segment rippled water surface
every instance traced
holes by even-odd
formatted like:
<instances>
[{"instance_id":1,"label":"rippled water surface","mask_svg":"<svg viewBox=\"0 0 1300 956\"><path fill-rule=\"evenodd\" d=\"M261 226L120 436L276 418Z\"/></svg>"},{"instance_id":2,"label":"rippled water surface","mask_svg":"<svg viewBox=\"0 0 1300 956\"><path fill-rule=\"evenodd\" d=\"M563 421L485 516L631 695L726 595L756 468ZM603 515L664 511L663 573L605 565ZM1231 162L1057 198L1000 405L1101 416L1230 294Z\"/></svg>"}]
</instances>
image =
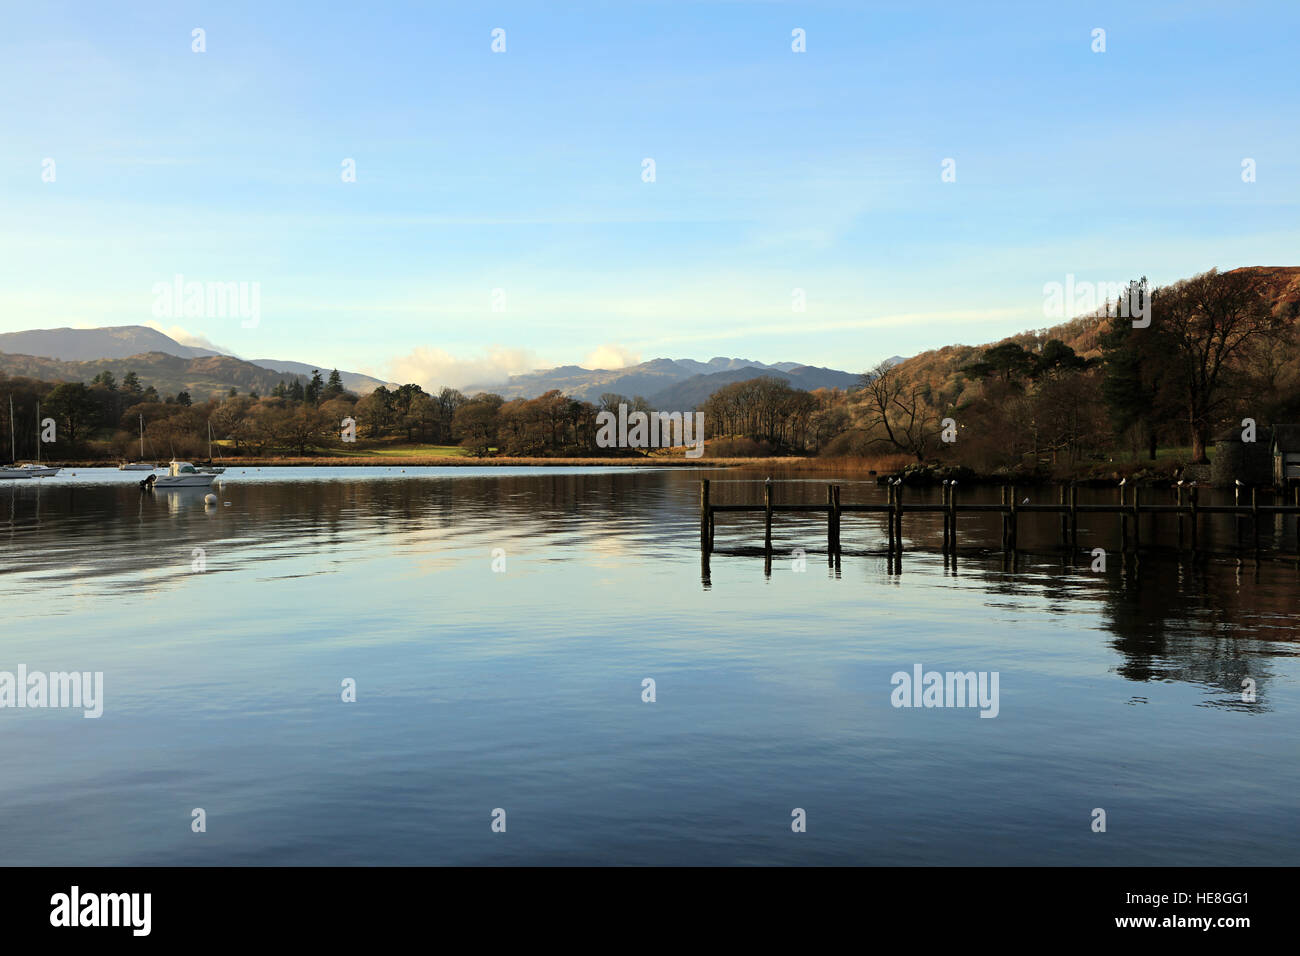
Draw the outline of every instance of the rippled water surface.
<instances>
[{"instance_id":1,"label":"rippled water surface","mask_svg":"<svg viewBox=\"0 0 1300 956\"><path fill-rule=\"evenodd\" d=\"M878 553L885 531L877 516L845 516L841 567L827 566L824 517L777 515L770 570L761 557L762 515L720 516L712 560L699 555L699 478L711 477L715 502L761 502L761 475L735 471L408 468L229 470L210 508L202 490L140 494L135 476L102 469L0 484L0 671L103 671L105 701L99 720L70 709L0 709L0 842L6 864L834 863L841 864L1300 864L1297 561L1180 556L1170 519L1142 529L1159 553L1123 558L1113 518L1085 521L1077 555L1058 551L1054 517L1024 517L1014 565L997 552L996 516L963 518L960 561L945 567L936 516L907 516L901 574ZM975 708L893 708L891 675L923 669L999 673L999 715L983 720ZM826 477L787 474L778 500L824 502ZM845 501L881 501L875 482L839 479ZM1295 526L1276 521L1264 537L1295 553ZM1235 533L1225 517L1207 530L1226 550ZM1110 548L1105 572L1091 571L1092 547ZM807 833L791 832L791 809L807 810ZM207 832L191 832L192 809L206 810ZM493 808L506 810L507 832L491 832ZM341 701L343 679L356 680L356 703ZM1106 810L1107 832L1092 832L1093 809ZM642 702L642 679L655 680L656 702ZM1255 702L1243 701L1243 680L1254 681Z\"/></svg>"}]
</instances>

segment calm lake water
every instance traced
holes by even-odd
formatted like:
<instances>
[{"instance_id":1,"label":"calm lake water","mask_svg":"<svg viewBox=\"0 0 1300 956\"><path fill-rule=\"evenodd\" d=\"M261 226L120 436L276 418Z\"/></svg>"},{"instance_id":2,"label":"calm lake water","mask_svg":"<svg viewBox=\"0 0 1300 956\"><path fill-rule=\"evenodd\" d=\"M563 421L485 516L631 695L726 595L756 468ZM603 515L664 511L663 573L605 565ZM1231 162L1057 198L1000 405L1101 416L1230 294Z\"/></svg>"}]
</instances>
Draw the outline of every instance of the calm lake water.
<instances>
[{"instance_id":1,"label":"calm lake water","mask_svg":"<svg viewBox=\"0 0 1300 956\"><path fill-rule=\"evenodd\" d=\"M1300 682L1297 562L1156 554L1122 560L1114 518L1081 518L1079 555L1057 553L1055 517L1022 517L1019 562L1004 564L994 517L962 519L963 555L953 570L938 553L909 550L897 575L879 554L886 532L877 516L845 516L841 568L827 568L824 518L777 515L771 575L749 549L762 543L761 515L721 516L706 580L698 547L698 479L709 476L715 502L761 501L761 473L583 469L402 469L393 468L230 470L211 508L200 491L139 494L136 476L101 469L0 485L0 671L103 671L103 717L86 720L78 709L0 709L0 840L5 864L1299 864ZM891 676L914 669L998 673L997 718L973 708L894 708ZM800 475L779 486L781 500L825 501L826 478ZM908 546L939 544L938 516L907 516ZM840 478L845 502L883 499L874 482ZM1143 540L1171 545L1172 518L1143 529ZM1106 572L1091 571L1092 547L1111 548ZM1226 548L1233 534L1225 518L1210 530ZM807 832L791 832L792 809L806 810ZM192 809L204 808L207 832L191 832ZM506 833L491 832L493 809L506 810ZM1106 811L1106 833L1092 832L1094 807ZM642 679L655 680L656 701L642 702ZM1256 701L1242 701L1243 678L1254 680ZM347 678L356 681L356 702L340 699Z\"/></svg>"}]
</instances>

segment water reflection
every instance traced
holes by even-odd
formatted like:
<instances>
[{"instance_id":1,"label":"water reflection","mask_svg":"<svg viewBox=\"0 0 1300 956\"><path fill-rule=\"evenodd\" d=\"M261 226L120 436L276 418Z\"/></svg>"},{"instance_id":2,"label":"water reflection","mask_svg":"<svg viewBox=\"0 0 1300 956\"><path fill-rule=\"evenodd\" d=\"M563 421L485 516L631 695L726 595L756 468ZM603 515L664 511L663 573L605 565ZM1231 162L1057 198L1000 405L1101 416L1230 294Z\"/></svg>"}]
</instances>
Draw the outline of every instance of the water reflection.
<instances>
[{"instance_id":1,"label":"water reflection","mask_svg":"<svg viewBox=\"0 0 1300 956\"><path fill-rule=\"evenodd\" d=\"M841 554L827 554L825 515L777 515L771 555L762 552L762 515L718 515L714 555L700 552L699 472L599 470L270 470L223 480L210 507L203 490L146 494L112 476L0 489L0 602L8 618L0 665L105 670L107 703L102 721L63 720L64 714L1 711L0 761L25 770L0 781L0 815L20 837L8 850L15 862L344 862L416 862L488 862L474 815L508 802L522 814L513 862L602 862L621 851L645 862L1191 862L1204 851L1224 862L1300 862L1300 843L1286 810L1299 783L1291 716L1299 704L1294 561L1179 555L1173 521L1144 525L1141 558L1110 550L1106 571L1092 571L1091 548L1118 542L1114 519L1081 521L1079 553L1061 552L1056 516L1022 516L1019 554L1000 552L997 515L962 516L957 556L939 554L941 515L906 515L902 558L883 555L884 516L844 516ZM1003 703L996 721L891 709L889 674L917 663L1002 672ZM222 809L225 835L200 851L156 821L205 799ZM765 820L811 802L835 828L796 847L772 835ZM1104 849L1087 841L1087 810L1117 799L1138 831ZM711 472L714 503L761 502L764 473ZM778 487L783 500L824 503L828 478L794 473ZM1205 809L1232 802L1240 813L1188 842ZM885 500L874 482L840 480L843 502ZM358 679L355 710L337 703L341 677ZM451 824L412 834L434 805ZM659 680L659 702L641 705L641 679ZM192 571L193 548L206 554L206 571ZM52 800L68 826L50 828ZM1205 759L1225 769L1207 779Z\"/></svg>"}]
</instances>

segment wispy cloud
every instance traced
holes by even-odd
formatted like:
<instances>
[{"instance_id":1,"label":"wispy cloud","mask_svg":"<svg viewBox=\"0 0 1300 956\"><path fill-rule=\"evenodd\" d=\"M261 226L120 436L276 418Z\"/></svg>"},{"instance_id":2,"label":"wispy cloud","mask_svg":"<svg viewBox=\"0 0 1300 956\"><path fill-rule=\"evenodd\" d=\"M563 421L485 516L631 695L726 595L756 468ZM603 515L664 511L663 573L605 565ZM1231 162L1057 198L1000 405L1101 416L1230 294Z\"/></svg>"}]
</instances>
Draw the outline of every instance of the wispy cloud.
<instances>
[{"instance_id":1,"label":"wispy cloud","mask_svg":"<svg viewBox=\"0 0 1300 956\"><path fill-rule=\"evenodd\" d=\"M209 339L201 335L193 333L181 326L177 325L166 327L156 321L150 320L142 323L171 338L179 344L190 347L207 349L229 355L237 355L234 351L213 342Z\"/></svg>"}]
</instances>

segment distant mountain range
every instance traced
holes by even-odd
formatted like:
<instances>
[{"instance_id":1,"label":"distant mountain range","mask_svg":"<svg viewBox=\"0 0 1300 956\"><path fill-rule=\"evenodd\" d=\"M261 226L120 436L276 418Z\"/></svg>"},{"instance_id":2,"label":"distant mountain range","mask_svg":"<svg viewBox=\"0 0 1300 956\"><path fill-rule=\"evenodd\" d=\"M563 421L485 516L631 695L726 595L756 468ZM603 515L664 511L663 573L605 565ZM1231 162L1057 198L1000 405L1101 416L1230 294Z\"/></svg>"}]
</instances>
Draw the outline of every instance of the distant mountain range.
<instances>
[{"instance_id":1,"label":"distant mountain range","mask_svg":"<svg viewBox=\"0 0 1300 956\"><path fill-rule=\"evenodd\" d=\"M90 379L103 370L111 370L119 381L127 371L134 370L146 384L152 384L163 394L186 389L197 399L206 398L209 392L226 392L232 385L243 391L256 389L264 393L282 380L291 381L297 375L307 382L315 369L327 378L330 367L269 359L245 360L210 349L182 345L163 333L144 325L85 329L66 328L24 331L0 334L0 368L8 374L39 378ZM345 389L364 395L385 382L372 376L339 370ZM223 359L219 363L178 364L169 359Z\"/></svg>"},{"instance_id":2,"label":"distant mountain range","mask_svg":"<svg viewBox=\"0 0 1300 956\"><path fill-rule=\"evenodd\" d=\"M60 328L0 334L0 372L44 380L90 380L102 371L111 371L119 381L131 370L166 395L186 390L198 401L233 388L267 394L280 380L308 379L315 368L328 375L330 368L293 361L269 359L246 360L210 349L183 345L161 332L144 325L85 329ZM514 375L505 383L466 386L460 390L467 395L493 391L507 398L532 398L554 389L597 404L604 393L617 393L631 398L642 396L658 409L687 411L696 408L720 387L761 376L772 376L803 390L826 388L854 389L859 383L859 373L786 362L770 364L747 359L718 357L707 361L659 358L621 369L592 370L572 365ZM344 387L363 396L382 384L394 385L370 376L340 370Z\"/></svg>"},{"instance_id":3,"label":"distant mountain range","mask_svg":"<svg viewBox=\"0 0 1300 956\"><path fill-rule=\"evenodd\" d=\"M143 386L153 386L164 398L186 390L195 401L204 401L211 397L225 395L232 386L244 394L255 391L265 397L281 380L290 381L295 378L236 358L219 354L185 358L161 352L150 352L119 358L70 361L22 354L0 353L0 372L9 377L23 377L49 382L64 381L88 383L103 371L110 371L120 385L128 372L135 371Z\"/></svg>"},{"instance_id":4,"label":"distant mountain range","mask_svg":"<svg viewBox=\"0 0 1300 956\"><path fill-rule=\"evenodd\" d=\"M762 376L778 378L799 389L837 388L848 389L858 386L860 374L787 362L768 364L748 359L717 357L707 362L693 360L660 358L616 370L591 370L572 365L511 376L507 383L474 385L461 389L467 396L482 392L494 392L506 398L532 398L555 388L573 397L595 403L606 393L645 397L654 407L665 410L690 410L702 403L716 390L729 384Z\"/></svg>"}]
</instances>

